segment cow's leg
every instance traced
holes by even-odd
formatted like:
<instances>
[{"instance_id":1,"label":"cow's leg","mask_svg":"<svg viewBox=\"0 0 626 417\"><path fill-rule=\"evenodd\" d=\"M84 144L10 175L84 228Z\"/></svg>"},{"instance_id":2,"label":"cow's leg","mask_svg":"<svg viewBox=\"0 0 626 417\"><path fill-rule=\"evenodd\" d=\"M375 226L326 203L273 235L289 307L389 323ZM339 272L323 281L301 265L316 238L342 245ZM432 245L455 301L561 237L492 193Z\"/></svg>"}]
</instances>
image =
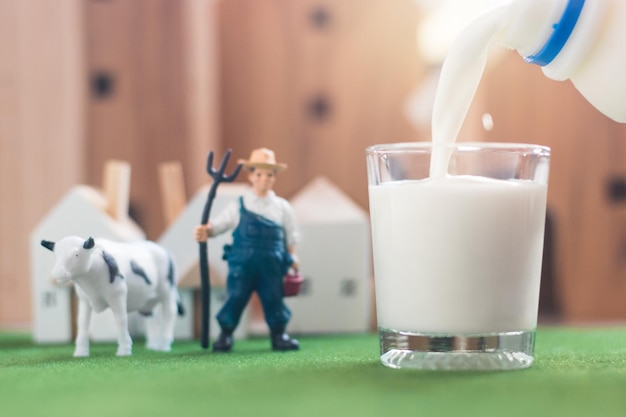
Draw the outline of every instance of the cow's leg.
<instances>
[{"instance_id":1,"label":"cow's leg","mask_svg":"<svg viewBox=\"0 0 626 417\"><path fill-rule=\"evenodd\" d=\"M161 310L159 305L153 308L151 316L146 317L146 347L151 350L160 350L161 341L160 340L161 336L160 331L160 322Z\"/></svg>"},{"instance_id":2,"label":"cow's leg","mask_svg":"<svg viewBox=\"0 0 626 417\"><path fill-rule=\"evenodd\" d=\"M132 340L129 333L128 326L128 317L126 299L126 294L124 291L123 295L115 297L110 301L110 307L114 315L118 333L118 347L116 355L119 356L127 356L132 354Z\"/></svg>"},{"instance_id":3,"label":"cow's leg","mask_svg":"<svg viewBox=\"0 0 626 417\"><path fill-rule=\"evenodd\" d=\"M162 298L161 307L161 351L165 351L169 352L174 339L174 329L177 311L177 297L176 290L170 287Z\"/></svg>"},{"instance_id":4,"label":"cow's leg","mask_svg":"<svg viewBox=\"0 0 626 417\"><path fill-rule=\"evenodd\" d=\"M75 341L75 350L73 356L76 357L84 357L89 356L89 328L92 310L91 307L87 301L79 298L77 328L77 335Z\"/></svg>"}]
</instances>

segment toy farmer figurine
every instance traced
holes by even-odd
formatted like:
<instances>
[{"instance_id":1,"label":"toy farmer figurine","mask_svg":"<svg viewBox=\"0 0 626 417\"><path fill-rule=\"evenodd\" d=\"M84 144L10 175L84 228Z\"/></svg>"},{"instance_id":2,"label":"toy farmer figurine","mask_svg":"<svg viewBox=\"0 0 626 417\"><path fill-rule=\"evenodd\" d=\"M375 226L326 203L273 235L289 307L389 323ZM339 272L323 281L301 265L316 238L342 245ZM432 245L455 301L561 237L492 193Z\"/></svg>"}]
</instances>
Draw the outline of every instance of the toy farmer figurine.
<instances>
[{"instance_id":1,"label":"toy farmer figurine","mask_svg":"<svg viewBox=\"0 0 626 417\"><path fill-rule=\"evenodd\" d=\"M298 341L289 337L284 331L292 313L283 302L283 279L290 268L298 269L295 247L298 237L292 208L286 200L277 196L272 189L278 172L287 168L286 164L276 162L274 152L265 148L253 150L249 159L239 161L248 172L248 178L252 188L207 224L196 227L195 237L198 242L206 241L210 237L232 230L233 243L224 247L224 257L227 261L229 270L227 280L227 300L216 317L222 331L213 346L213 352L230 352L233 345L233 333L238 324L242 313L253 291L257 292L263 307L265 318L270 330L272 349L280 351L299 349Z\"/></svg>"}]
</instances>

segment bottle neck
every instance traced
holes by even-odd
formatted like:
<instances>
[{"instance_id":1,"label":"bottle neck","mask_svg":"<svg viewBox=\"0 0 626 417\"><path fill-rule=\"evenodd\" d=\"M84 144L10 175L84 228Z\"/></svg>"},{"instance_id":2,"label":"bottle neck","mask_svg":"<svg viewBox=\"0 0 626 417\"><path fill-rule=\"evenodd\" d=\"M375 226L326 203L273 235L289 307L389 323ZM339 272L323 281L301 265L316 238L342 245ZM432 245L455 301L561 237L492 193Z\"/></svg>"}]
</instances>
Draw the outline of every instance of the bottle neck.
<instances>
[{"instance_id":1,"label":"bottle neck","mask_svg":"<svg viewBox=\"0 0 626 417\"><path fill-rule=\"evenodd\" d=\"M498 36L500 43L510 49L515 50L523 57L535 54L543 47L551 36L553 31L553 27L561 18L567 5L569 0L513 0L508 6L508 18L503 22L501 32Z\"/></svg>"},{"instance_id":2,"label":"bottle neck","mask_svg":"<svg viewBox=\"0 0 626 417\"><path fill-rule=\"evenodd\" d=\"M544 74L549 78L556 80L564 80L573 76L587 59L603 28L604 23L617 4L626 0L514 0L508 6L507 17L503 22L497 37L499 44L515 51L529 62L540 65Z\"/></svg>"},{"instance_id":3,"label":"bottle neck","mask_svg":"<svg viewBox=\"0 0 626 417\"><path fill-rule=\"evenodd\" d=\"M564 47L577 23L586 0L569 0L559 21L552 25L553 30L551 35L541 49L534 54L523 57L526 62L541 66L545 66L551 63Z\"/></svg>"}]
</instances>

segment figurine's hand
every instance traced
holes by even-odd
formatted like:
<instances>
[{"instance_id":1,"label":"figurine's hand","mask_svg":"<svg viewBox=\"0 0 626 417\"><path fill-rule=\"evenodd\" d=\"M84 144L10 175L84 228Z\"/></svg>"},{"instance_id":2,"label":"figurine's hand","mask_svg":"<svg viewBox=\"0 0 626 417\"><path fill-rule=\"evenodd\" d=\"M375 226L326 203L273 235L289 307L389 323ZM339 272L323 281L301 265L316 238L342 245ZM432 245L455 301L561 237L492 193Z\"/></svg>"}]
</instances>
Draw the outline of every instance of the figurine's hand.
<instances>
[{"instance_id":1,"label":"figurine's hand","mask_svg":"<svg viewBox=\"0 0 626 417\"><path fill-rule=\"evenodd\" d=\"M296 271L298 271L299 267L299 259L295 253L292 253L293 262L291 266L291 268L295 270Z\"/></svg>"},{"instance_id":2,"label":"figurine's hand","mask_svg":"<svg viewBox=\"0 0 626 417\"><path fill-rule=\"evenodd\" d=\"M194 237L196 241L200 243L205 242L206 242L210 235L211 228L210 224L205 224L207 225L202 225L196 226L194 233Z\"/></svg>"}]
</instances>

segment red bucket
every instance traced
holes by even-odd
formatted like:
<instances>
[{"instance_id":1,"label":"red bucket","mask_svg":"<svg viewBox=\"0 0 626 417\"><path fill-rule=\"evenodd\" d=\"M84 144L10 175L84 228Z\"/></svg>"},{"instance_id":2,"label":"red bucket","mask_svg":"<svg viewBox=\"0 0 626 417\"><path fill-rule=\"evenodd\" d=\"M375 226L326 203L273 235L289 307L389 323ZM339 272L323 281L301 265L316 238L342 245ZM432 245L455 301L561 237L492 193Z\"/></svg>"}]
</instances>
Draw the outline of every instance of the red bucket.
<instances>
[{"instance_id":1,"label":"red bucket","mask_svg":"<svg viewBox=\"0 0 626 417\"><path fill-rule=\"evenodd\" d=\"M283 294L285 297L289 297L298 295L304 281L303 276L297 271L293 272L291 271L284 277L283 288Z\"/></svg>"}]
</instances>

